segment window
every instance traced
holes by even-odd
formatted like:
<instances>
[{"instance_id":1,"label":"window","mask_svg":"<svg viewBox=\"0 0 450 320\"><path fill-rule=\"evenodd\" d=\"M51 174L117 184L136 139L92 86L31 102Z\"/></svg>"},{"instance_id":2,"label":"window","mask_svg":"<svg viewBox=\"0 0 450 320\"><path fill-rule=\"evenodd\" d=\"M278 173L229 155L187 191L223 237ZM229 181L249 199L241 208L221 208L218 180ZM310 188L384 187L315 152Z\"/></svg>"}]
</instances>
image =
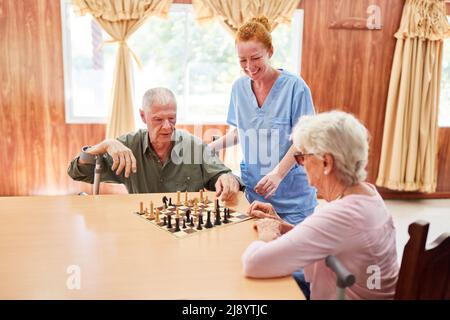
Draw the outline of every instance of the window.
<instances>
[{"instance_id":1,"label":"window","mask_svg":"<svg viewBox=\"0 0 450 320\"><path fill-rule=\"evenodd\" d=\"M191 5L172 4L168 19L151 17L129 38L128 45L141 61L142 69L138 68L132 57L135 113L137 124L141 124L137 110L141 105L142 96L147 89L156 86L165 86L173 90L177 98L178 108L178 123L225 123L232 83L240 76L240 71L233 38L219 23L197 24ZM66 110L66 121L70 123L92 123L105 122L110 99L116 50L116 44L100 44L111 38L98 27L89 15L79 17L75 15L67 0L62 0L65 76ZM294 73L300 74L301 47L303 20L303 11L296 10L291 26L279 25L272 34L275 50L272 62L275 67L284 68Z\"/></svg>"},{"instance_id":2,"label":"window","mask_svg":"<svg viewBox=\"0 0 450 320\"><path fill-rule=\"evenodd\" d=\"M440 93L439 114L438 123L439 127L450 127L450 39L446 39L444 42L443 54L442 67L442 75ZM450 16L448 16L448 20L450 24Z\"/></svg>"}]
</instances>

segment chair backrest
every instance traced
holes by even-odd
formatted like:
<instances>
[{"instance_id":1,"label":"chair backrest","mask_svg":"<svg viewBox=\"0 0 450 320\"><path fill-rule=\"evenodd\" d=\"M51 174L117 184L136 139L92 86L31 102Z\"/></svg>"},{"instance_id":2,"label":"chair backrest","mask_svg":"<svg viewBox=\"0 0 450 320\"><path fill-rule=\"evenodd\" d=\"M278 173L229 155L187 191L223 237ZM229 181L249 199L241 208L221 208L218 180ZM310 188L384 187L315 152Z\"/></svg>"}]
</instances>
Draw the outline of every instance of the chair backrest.
<instances>
[{"instance_id":1,"label":"chair backrest","mask_svg":"<svg viewBox=\"0 0 450 320\"><path fill-rule=\"evenodd\" d=\"M445 233L441 235L432 243L426 249L426 243L429 226L428 222L419 220L413 223L409 226L408 231L410 238L405 247L403 254L396 290L395 299L414 299L418 300L427 299L450 299L450 233Z\"/></svg>"}]
</instances>

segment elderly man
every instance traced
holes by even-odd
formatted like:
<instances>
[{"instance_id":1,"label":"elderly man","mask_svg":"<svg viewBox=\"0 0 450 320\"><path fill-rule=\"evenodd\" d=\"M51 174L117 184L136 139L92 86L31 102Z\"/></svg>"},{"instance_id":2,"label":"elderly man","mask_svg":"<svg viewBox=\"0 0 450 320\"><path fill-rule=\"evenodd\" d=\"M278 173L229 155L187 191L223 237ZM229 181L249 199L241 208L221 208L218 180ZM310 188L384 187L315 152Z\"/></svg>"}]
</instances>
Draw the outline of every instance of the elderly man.
<instances>
[{"instance_id":1,"label":"elderly man","mask_svg":"<svg viewBox=\"0 0 450 320\"><path fill-rule=\"evenodd\" d=\"M238 178L231 173L201 140L186 132L175 129L177 109L175 95L167 88L154 88L147 91L143 98L143 104L139 114L148 129L141 129L136 132L123 135L115 139L107 139L92 147L88 146L82 148L81 154L72 160L68 169L68 174L75 180L93 183L95 155L103 155L104 163L102 167L101 181L121 183L125 185L129 193L140 193L188 191L197 191L203 188L216 191L216 195L225 201L230 200L243 187Z\"/></svg>"}]
</instances>

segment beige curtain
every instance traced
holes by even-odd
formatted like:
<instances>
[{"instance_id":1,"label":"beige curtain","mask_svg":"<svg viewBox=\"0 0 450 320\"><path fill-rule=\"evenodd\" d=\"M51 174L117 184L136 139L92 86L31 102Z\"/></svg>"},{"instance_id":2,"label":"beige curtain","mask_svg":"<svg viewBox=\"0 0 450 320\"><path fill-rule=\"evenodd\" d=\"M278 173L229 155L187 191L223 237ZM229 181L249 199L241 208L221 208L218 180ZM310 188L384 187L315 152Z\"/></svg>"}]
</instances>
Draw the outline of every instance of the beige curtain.
<instances>
[{"instance_id":1,"label":"beige curtain","mask_svg":"<svg viewBox=\"0 0 450 320\"><path fill-rule=\"evenodd\" d=\"M114 138L121 134L135 130L133 103L132 102L132 87L130 53L134 56L127 44L127 38L140 27L149 16L158 16L163 17L167 16L172 0L72 0L76 13L80 15L90 13L107 33L112 37L113 42L117 42L118 46L114 75L112 94L112 103L108 115L106 134L106 138Z\"/></svg>"},{"instance_id":2,"label":"beige curtain","mask_svg":"<svg viewBox=\"0 0 450 320\"><path fill-rule=\"evenodd\" d=\"M192 0L192 4L195 12L196 18L199 23L208 22L216 19L222 23L226 28L229 31L234 35L239 27L248 19L256 16L265 15L270 22L273 30L279 23L290 23L294 11L302 0L242 0L238 1L234 0Z\"/></svg>"},{"instance_id":3,"label":"beige curtain","mask_svg":"<svg viewBox=\"0 0 450 320\"><path fill-rule=\"evenodd\" d=\"M444 1L435 0L406 0L399 30L395 35L397 39L389 88L380 163L376 185L390 189L404 191L435 192L437 183L437 120L439 100L439 93L442 65L442 51L443 39L450 35L450 30L445 13Z\"/></svg>"}]
</instances>

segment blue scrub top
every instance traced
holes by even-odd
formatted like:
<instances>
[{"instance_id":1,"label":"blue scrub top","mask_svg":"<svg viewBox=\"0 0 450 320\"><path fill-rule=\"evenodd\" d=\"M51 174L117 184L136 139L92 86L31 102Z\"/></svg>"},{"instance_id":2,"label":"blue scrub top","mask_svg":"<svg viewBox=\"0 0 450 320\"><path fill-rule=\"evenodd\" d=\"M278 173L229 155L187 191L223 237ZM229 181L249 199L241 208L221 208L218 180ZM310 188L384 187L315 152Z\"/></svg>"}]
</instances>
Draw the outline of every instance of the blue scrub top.
<instances>
[{"instance_id":1,"label":"blue scrub top","mask_svg":"<svg viewBox=\"0 0 450 320\"><path fill-rule=\"evenodd\" d=\"M290 137L293 127L301 116L315 113L310 90L302 78L281 69L281 73L276 80L263 105L260 109L251 86L252 80L246 76L240 78L233 84L227 120L228 124L237 127L239 134L239 138L242 149L243 159L240 165L242 179L246 187L246 197L251 202L256 200L265 202L269 201L281 217L288 222L297 224L312 213L317 204L315 188L309 186L306 174L302 166L295 164L280 184L273 196L267 200L255 192L254 188L258 182L278 164L288 151L292 144Z\"/></svg>"}]
</instances>

